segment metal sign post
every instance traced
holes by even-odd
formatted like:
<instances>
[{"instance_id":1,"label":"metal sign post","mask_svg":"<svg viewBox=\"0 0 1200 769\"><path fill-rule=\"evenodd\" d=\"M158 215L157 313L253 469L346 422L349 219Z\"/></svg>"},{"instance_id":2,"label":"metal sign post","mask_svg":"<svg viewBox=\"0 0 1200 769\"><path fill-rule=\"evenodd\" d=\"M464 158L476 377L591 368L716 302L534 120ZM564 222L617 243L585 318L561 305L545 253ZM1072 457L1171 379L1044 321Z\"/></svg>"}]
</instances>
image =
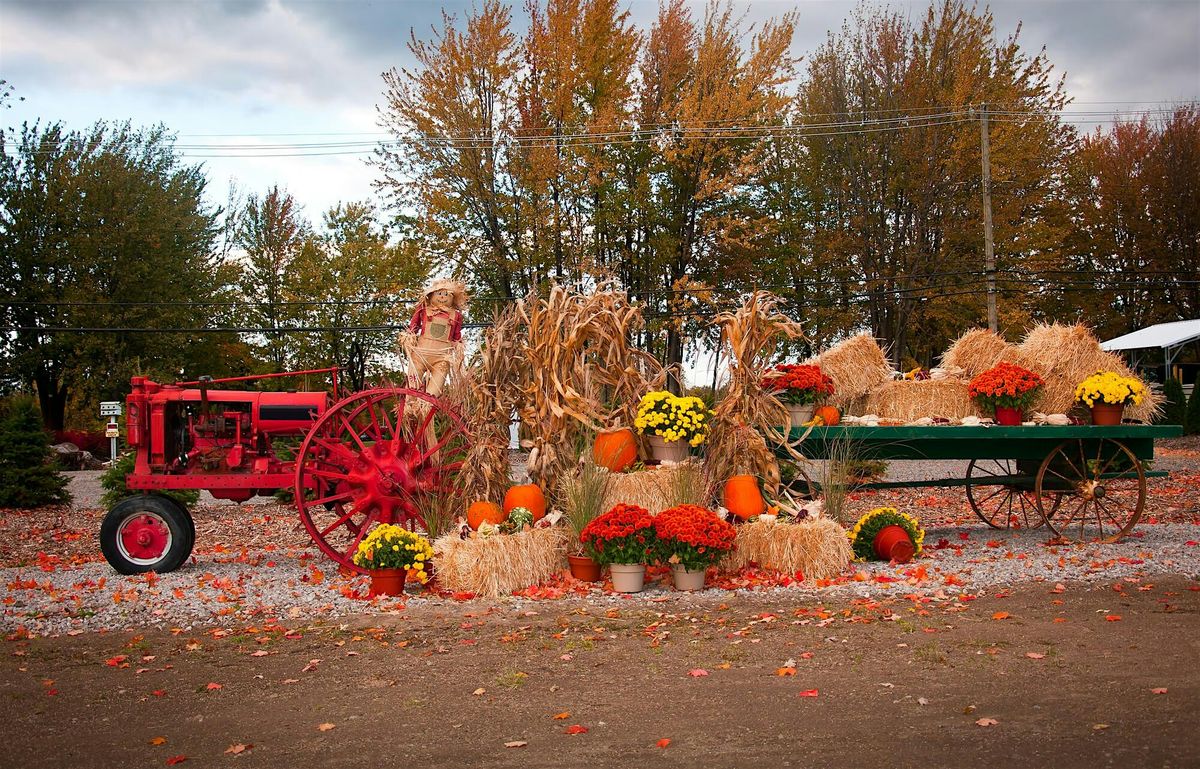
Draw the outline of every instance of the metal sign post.
<instances>
[{"instance_id":1,"label":"metal sign post","mask_svg":"<svg viewBox=\"0 0 1200 769\"><path fill-rule=\"evenodd\" d=\"M116 419L122 415L122 402L100 402L100 416L109 418L104 435L110 440L110 465L117 461L117 446L120 435L119 423Z\"/></svg>"}]
</instances>

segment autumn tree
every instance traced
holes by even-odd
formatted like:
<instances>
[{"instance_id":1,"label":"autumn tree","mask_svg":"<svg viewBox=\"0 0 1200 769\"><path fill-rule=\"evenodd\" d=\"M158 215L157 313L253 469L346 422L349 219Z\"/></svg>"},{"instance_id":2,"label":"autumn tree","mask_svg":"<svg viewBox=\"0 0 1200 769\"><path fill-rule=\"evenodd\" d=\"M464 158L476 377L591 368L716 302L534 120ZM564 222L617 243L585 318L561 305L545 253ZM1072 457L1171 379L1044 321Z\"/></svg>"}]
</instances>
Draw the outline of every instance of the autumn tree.
<instances>
[{"instance_id":1,"label":"autumn tree","mask_svg":"<svg viewBox=\"0 0 1200 769\"><path fill-rule=\"evenodd\" d=\"M13 330L0 338L0 374L6 387L35 391L47 428L62 429L71 403L79 400L90 414L99 399L117 400L127 391L129 376L135 372L173 380L200 350L209 350L230 337L193 332L211 324L214 301L227 281L215 249L220 212L203 200L206 182L200 167L185 165L174 150L173 137L162 127L142 129L99 123L85 131L69 131L59 124L23 126L19 131L0 133L0 248L7 260L0 282L4 326ZM78 329L145 329L118 334L82 331Z\"/></svg>"}]
</instances>

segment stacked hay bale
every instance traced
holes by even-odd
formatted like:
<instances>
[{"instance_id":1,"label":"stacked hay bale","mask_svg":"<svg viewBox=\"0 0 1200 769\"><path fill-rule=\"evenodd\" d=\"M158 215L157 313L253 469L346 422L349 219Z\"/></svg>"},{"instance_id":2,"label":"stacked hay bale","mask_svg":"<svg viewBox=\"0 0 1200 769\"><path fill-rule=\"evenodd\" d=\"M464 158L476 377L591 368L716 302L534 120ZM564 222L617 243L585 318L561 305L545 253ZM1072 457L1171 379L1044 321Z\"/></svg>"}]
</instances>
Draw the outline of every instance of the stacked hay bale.
<instances>
[{"instance_id":1,"label":"stacked hay bale","mask_svg":"<svg viewBox=\"0 0 1200 769\"><path fill-rule=\"evenodd\" d=\"M866 399L864 413L875 414L883 418L911 422L924 417L954 419L970 416L985 416L968 395L968 381L958 378L945 378L934 380L902 380L888 382L872 390Z\"/></svg>"},{"instance_id":2,"label":"stacked hay bale","mask_svg":"<svg viewBox=\"0 0 1200 769\"><path fill-rule=\"evenodd\" d=\"M804 363L819 365L824 373L832 379L835 390L830 402L847 414L863 414L868 394L881 385L891 381L896 373L889 363L883 350L871 334L863 333L839 343Z\"/></svg>"},{"instance_id":3,"label":"stacked hay bale","mask_svg":"<svg viewBox=\"0 0 1200 769\"><path fill-rule=\"evenodd\" d=\"M1104 351L1090 329L1081 324L1037 324L1029 331L1019 348L1020 353L1033 364L1028 366L1047 382L1031 409L1048 413L1067 413L1074 405L1075 387L1088 376L1099 371L1115 371L1123 376L1136 377L1119 355ZM1125 408L1125 418L1149 422L1161 412L1163 400L1161 394L1152 392L1140 405Z\"/></svg>"},{"instance_id":4,"label":"stacked hay bale","mask_svg":"<svg viewBox=\"0 0 1200 769\"><path fill-rule=\"evenodd\" d=\"M570 535L565 526L529 529L517 533L462 539L455 531L444 535L433 542L438 581L447 591L472 593L479 597L498 598L549 579L562 570Z\"/></svg>"},{"instance_id":5,"label":"stacked hay bale","mask_svg":"<svg viewBox=\"0 0 1200 769\"><path fill-rule=\"evenodd\" d=\"M722 571L737 571L747 566L756 565L791 575L799 572L809 579L827 579L838 575L850 564L853 554L845 530L834 521L824 518L793 523L781 523L774 520L757 518L739 526L734 549L721 564Z\"/></svg>"},{"instance_id":6,"label":"stacked hay bale","mask_svg":"<svg viewBox=\"0 0 1200 769\"><path fill-rule=\"evenodd\" d=\"M986 329L973 329L966 332L951 344L941 358L941 368L955 374L968 382L1002 361L1012 363L1036 371L1036 362L1032 360L1016 346L1011 344L998 334Z\"/></svg>"}]
</instances>

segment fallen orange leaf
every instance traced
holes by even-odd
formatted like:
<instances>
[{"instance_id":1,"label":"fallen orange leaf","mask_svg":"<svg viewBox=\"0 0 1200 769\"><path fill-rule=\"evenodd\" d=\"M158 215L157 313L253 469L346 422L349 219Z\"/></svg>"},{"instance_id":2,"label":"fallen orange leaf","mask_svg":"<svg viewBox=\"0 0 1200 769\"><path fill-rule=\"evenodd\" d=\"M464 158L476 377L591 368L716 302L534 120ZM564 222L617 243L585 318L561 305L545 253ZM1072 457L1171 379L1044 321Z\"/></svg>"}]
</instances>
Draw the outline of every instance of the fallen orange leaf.
<instances>
[{"instance_id":1,"label":"fallen orange leaf","mask_svg":"<svg viewBox=\"0 0 1200 769\"><path fill-rule=\"evenodd\" d=\"M519 748L524 747L528 744L527 741L512 741L504 743L504 747L509 748Z\"/></svg>"},{"instance_id":2,"label":"fallen orange leaf","mask_svg":"<svg viewBox=\"0 0 1200 769\"><path fill-rule=\"evenodd\" d=\"M710 676L707 670L697 668L689 670L688 675L692 677L701 677Z\"/></svg>"},{"instance_id":3,"label":"fallen orange leaf","mask_svg":"<svg viewBox=\"0 0 1200 769\"><path fill-rule=\"evenodd\" d=\"M157 746L165 744L167 741L165 737L157 736L149 740L149 744Z\"/></svg>"},{"instance_id":4,"label":"fallen orange leaf","mask_svg":"<svg viewBox=\"0 0 1200 769\"><path fill-rule=\"evenodd\" d=\"M797 671L795 667L780 667L775 671L775 675L780 677L787 676L795 676Z\"/></svg>"},{"instance_id":5,"label":"fallen orange leaf","mask_svg":"<svg viewBox=\"0 0 1200 769\"><path fill-rule=\"evenodd\" d=\"M1028 658L1033 659L1043 659L1046 655L1042 653L1032 652L1028 652L1024 655Z\"/></svg>"},{"instance_id":6,"label":"fallen orange leaf","mask_svg":"<svg viewBox=\"0 0 1200 769\"><path fill-rule=\"evenodd\" d=\"M322 723L317 726L317 730L324 732L331 730L335 728L335 724L326 722L327 723Z\"/></svg>"},{"instance_id":7,"label":"fallen orange leaf","mask_svg":"<svg viewBox=\"0 0 1200 769\"><path fill-rule=\"evenodd\" d=\"M1157 695L1160 694L1164 694L1168 692L1168 689L1165 687L1161 687L1157 688L1152 688L1151 691L1152 693Z\"/></svg>"},{"instance_id":8,"label":"fallen orange leaf","mask_svg":"<svg viewBox=\"0 0 1200 769\"><path fill-rule=\"evenodd\" d=\"M993 718L985 718L987 717L978 719L975 723L979 726L984 727L988 727L999 724L997 720Z\"/></svg>"},{"instance_id":9,"label":"fallen orange leaf","mask_svg":"<svg viewBox=\"0 0 1200 769\"><path fill-rule=\"evenodd\" d=\"M664 748L668 747L671 742L670 738L664 738L657 741L656 746L660 748Z\"/></svg>"},{"instance_id":10,"label":"fallen orange leaf","mask_svg":"<svg viewBox=\"0 0 1200 769\"><path fill-rule=\"evenodd\" d=\"M1105 616L1105 620L1111 622L1121 621L1122 617L1119 615L1110 614Z\"/></svg>"},{"instance_id":11,"label":"fallen orange leaf","mask_svg":"<svg viewBox=\"0 0 1200 769\"><path fill-rule=\"evenodd\" d=\"M1009 613L1005 611L1000 611L993 614L992 619L995 620L1002 620L1006 619L1010 617Z\"/></svg>"},{"instance_id":12,"label":"fallen orange leaf","mask_svg":"<svg viewBox=\"0 0 1200 769\"><path fill-rule=\"evenodd\" d=\"M238 755L252 748L252 745L239 743L229 746L224 752L228 754Z\"/></svg>"},{"instance_id":13,"label":"fallen orange leaf","mask_svg":"<svg viewBox=\"0 0 1200 769\"><path fill-rule=\"evenodd\" d=\"M575 724L567 727L564 731L565 734L572 735L584 734L588 732L588 728L579 724Z\"/></svg>"},{"instance_id":14,"label":"fallen orange leaf","mask_svg":"<svg viewBox=\"0 0 1200 769\"><path fill-rule=\"evenodd\" d=\"M565 720L570 717L570 711L564 711L553 716L553 720Z\"/></svg>"},{"instance_id":15,"label":"fallen orange leaf","mask_svg":"<svg viewBox=\"0 0 1200 769\"><path fill-rule=\"evenodd\" d=\"M211 682L207 684L206 689L209 691L213 691L222 689L223 685L219 683Z\"/></svg>"},{"instance_id":16,"label":"fallen orange leaf","mask_svg":"<svg viewBox=\"0 0 1200 769\"><path fill-rule=\"evenodd\" d=\"M814 698L819 696L819 689L811 689L799 692L799 697Z\"/></svg>"},{"instance_id":17,"label":"fallen orange leaf","mask_svg":"<svg viewBox=\"0 0 1200 769\"><path fill-rule=\"evenodd\" d=\"M187 760L187 756L182 754L174 756L167 758L165 764L171 766L176 765L183 762Z\"/></svg>"}]
</instances>

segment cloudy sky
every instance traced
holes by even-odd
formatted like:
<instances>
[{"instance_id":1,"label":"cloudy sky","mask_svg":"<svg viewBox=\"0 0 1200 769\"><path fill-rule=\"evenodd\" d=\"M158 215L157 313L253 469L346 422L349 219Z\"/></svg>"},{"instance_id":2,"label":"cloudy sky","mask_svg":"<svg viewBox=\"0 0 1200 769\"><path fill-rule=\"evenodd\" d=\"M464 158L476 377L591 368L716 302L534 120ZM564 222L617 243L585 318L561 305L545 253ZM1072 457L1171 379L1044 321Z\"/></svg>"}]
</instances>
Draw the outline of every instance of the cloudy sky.
<instances>
[{"instance_id":1,"label":"cloudy sky","mask_svg":"<svg viewBox=\"0 0 1200 769\"><path fill-rule=\"evenodd\" d=\"M136 124L163 123L176 132L187 156L207 165L214 202L223 199L231 179L248 191L259 192L276 183L290 190L314 220L337 200L372 200L372 172L360 154L285 155L355 151L353 146L292 150L267 148L271 145L361 142L383 138L375 123L375 107L382 95L381 72L410 63L405 44L411 30L426 38L444 10L461 15L472 7L468 0L123 0L0 0L0 74L23 100L0 116L5 126L40 118L82 129L97 120L131 120ZM1195 0L998 0L991 4L1002 37L1023 23L1021 39L1029 51L1045 46L1079 110L1128 110L1168 102L1200 100L1200 3ZM800 56L815 48L855 7L844 0L757 0L741 3L748 22L798 9L801 17L794 50ZM626 4L638 26L647 30L657 10L657 0L629 0ZM891 6L919 17L926 4L897 0ZM696 16L703 14L703 1L693 3Z\"/></svg>"}]
</instances>

